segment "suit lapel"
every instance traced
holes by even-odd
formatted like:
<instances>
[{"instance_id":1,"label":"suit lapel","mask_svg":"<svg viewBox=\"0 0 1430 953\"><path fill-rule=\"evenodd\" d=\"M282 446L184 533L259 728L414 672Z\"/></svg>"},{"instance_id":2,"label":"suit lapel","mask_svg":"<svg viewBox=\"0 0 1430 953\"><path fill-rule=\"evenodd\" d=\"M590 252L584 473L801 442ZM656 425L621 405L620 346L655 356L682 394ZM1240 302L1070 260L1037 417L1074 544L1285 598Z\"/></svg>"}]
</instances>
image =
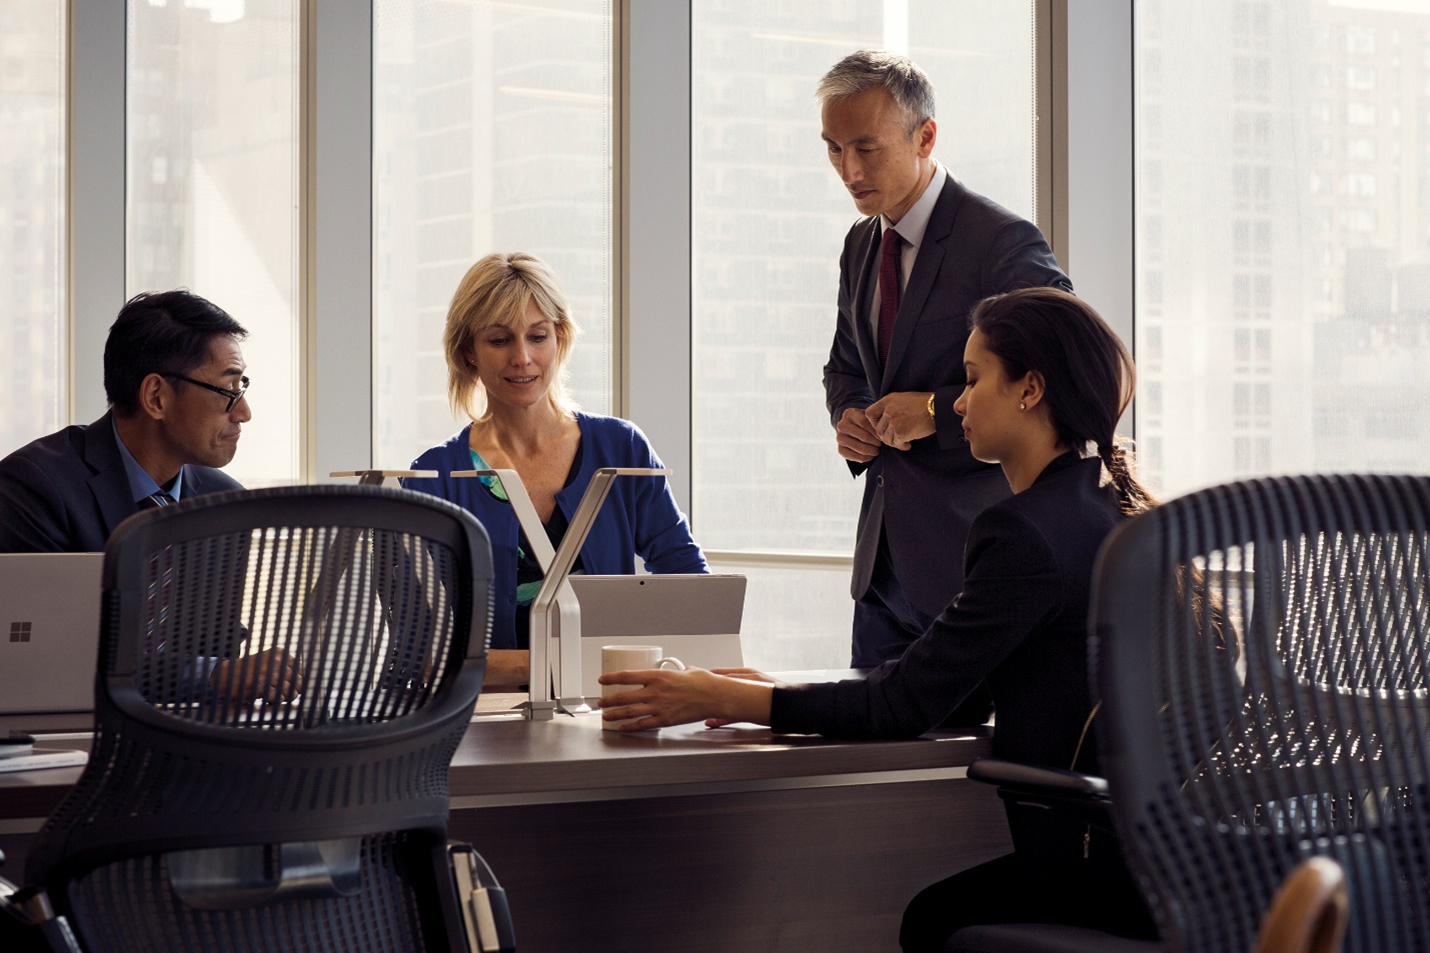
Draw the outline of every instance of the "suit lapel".
<instances>
[{"instance_id":1,"label":"suit lapel","mask_svg":"<svg viewBox=\"0 0 1430 953\"><path fill-rule=\"evenodd\" d=\"M915 328L927 302L945 256L943 244L952 232L957 210L965 193L964 189L949 172L931 215L915 260L913 270L902 297L891 340L889 358L883 369L880 394L889 393L894 371L901 363Z\"/></svg>"},{"instance_id":2,"label":"suit lapel","mask_svg":"<svg viewBox=\"0 0 1430 953\"><path fill-rule=\"evenodd\" d=\"M870 322L871 296L874 283L871 279L878 246L878 218L869 218L856 253L856 266L854 290L854 321L857 345L866 378L870 382L880 380L881 371L877 342Z\"/></svg>"},{"instance_id":3,"label":"suit lapel","mask_svg":"<svg viewBox=\"0 0 1430 953\"><path fill-rule=\"evenodd\" d=\"M85 430L85 461L92 471L88 484L105 522L106 539L123 520L137 512L138 508L131 495L126 469L116 441L112 421L112 412L106 414Z\"/></svg>"}]
</instances>

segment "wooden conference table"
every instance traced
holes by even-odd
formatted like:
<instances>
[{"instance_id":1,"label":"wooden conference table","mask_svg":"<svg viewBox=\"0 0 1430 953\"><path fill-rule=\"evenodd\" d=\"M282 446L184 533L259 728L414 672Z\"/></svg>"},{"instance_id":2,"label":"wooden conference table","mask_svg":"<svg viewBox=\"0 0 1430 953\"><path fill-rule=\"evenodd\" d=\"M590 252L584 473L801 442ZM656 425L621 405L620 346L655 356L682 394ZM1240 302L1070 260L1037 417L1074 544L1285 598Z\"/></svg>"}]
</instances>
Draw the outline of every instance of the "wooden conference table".
<instances>
[{"instance_id":1,"label":"wooden conference table","mask_svg":"<svg viewBox=\"0 0 1430 953\"><path fill-rule=\"evenodd\" d=\"M540 723L494 713L522 696L486 696L451 765L451 837L475 844L507 888L522 953L613 951L631 953L896 950L899 919L909 898L930 883L1011 849L1001 806L993 789L964 778L966 764L989 752L991 728L971 734L935 733L916 740L848 743L803 736L778 736L763 728L686 726L635 735L601 731L598 716L561 717ZM79 767L0 775L0 846L11 858L0 871L17 880L32 835L79 776ZM791 678L836 677L842 673L799 673ZM69 737L42 744L80 746Z\"/></svg>"}]
</instances>

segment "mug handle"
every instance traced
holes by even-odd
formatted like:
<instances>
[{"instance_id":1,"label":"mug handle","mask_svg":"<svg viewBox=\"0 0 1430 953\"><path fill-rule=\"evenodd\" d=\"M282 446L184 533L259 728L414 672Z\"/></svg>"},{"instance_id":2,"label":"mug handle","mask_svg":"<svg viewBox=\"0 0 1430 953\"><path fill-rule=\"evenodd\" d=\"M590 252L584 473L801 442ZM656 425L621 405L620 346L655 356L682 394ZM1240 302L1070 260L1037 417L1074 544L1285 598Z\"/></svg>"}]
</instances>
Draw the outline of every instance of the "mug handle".
<instances>
[{"instance_id":1,"label":"mug handle","mask_svg":"<svg viewBox=\"0 0 1430 953\"><path fill-rule=\"evenodd\" d=\"M668 665L671 669L679 671L685 671L687 667L680 659L673 657L663 657L653 664L653 668L658 669L664 668Z\"/></svg>"}]
</instances>

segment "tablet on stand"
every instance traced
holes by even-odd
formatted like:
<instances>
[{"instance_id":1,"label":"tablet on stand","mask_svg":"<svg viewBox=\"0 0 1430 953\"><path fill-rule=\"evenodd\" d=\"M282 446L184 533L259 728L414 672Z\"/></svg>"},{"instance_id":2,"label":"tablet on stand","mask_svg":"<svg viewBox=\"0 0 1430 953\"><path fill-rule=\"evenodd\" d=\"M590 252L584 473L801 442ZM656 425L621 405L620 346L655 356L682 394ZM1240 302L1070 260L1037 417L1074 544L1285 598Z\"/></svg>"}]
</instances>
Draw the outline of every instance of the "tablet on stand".
<instances>
[{"instance_id":1,"label":"tablet on stand","mask_svg":"<svg viewBox=\"0 0 1430 953\"><path fill-rule=\"evenodd\" d=\"M494 476L500 481L544 575L542 585L532 603L530 617L530 702L527 710L532 720L550 719L557 711L572 715L592 711L583 698L581 665L580 605L567 579L616 476L665 476L671 472L663 468L597 468L580 501L559 547L554 550L518 473L508 469L452 471L451 478Z\"/></svg>"}]
</instances>

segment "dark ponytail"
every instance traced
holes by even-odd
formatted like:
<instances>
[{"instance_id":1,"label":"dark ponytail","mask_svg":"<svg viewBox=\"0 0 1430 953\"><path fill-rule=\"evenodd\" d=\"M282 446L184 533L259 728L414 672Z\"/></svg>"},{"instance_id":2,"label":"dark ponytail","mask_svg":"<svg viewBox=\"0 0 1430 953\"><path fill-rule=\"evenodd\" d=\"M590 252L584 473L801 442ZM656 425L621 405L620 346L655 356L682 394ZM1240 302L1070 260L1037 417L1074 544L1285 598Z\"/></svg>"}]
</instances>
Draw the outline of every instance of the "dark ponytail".
<instances>
[{"instance_id":1,"label":"dark ponytail","mask_svg":"<svg viewBox=\"0 0 1430 953\"><path fill-rule=\"evenodd\" d=\"M989 350L999 358L1009 379L1017 380L1032 370L1043 378L1044 396L1059 443L1085 455L1092 448L1101 459L1125 514L1138 514L1156 505L1156 500L1136 479L1131 455L1115 434L1116 423L1130 402L1135 389L1135 367L1127 348L1096 311L1076 296L1057 289L1040 287L1023 289L985 299L975 307L970 318L971 326L982 334Z\"/></svg>"},{"instance_id":2,"label":"dark ponytail","mask_svg":"<svg viewBox=\"0 0 1430 953\"><path fill-rule=\"evenodd\" d=\"M1133 515L1143 512L1157 505L1157 501L1135 477L1129 453L1124 445L1115 442L1096 446L1097 452L1119 497L1124 514Z\"/></svg>"}]
</instances>

